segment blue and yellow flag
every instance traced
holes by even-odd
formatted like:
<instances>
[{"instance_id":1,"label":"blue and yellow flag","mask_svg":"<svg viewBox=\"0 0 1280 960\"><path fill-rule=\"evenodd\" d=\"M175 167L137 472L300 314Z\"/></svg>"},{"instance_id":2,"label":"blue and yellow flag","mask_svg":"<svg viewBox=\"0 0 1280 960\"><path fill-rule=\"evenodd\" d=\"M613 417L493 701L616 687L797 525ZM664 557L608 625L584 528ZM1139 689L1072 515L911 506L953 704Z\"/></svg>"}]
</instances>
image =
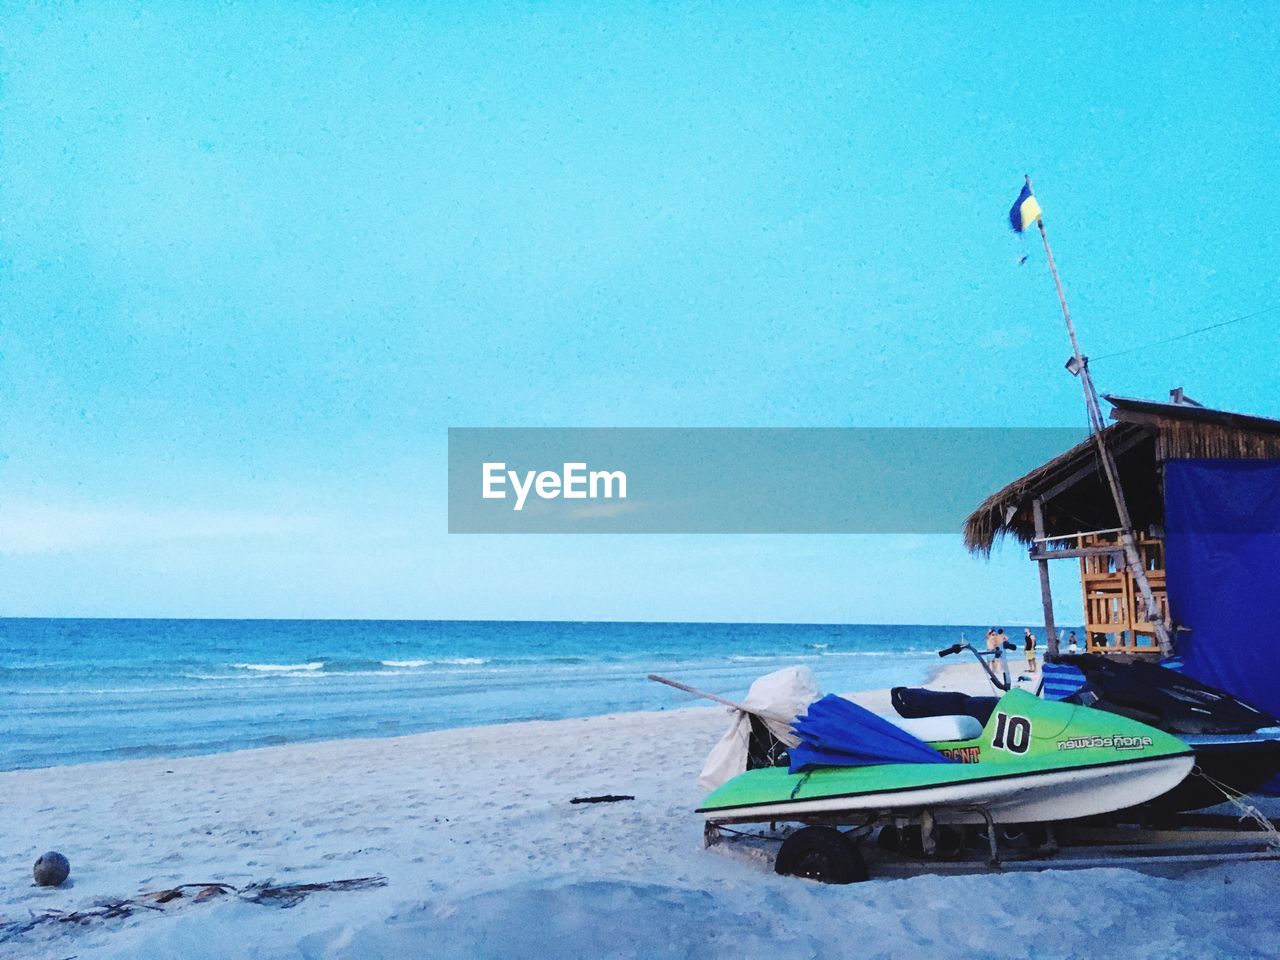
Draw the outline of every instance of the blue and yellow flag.
<instances>
[{"instance_id":1,"label":"blue and yellow flag","mask_svg":"<svg viewBox=\"0 0 1280 960\"><path fill-rule=\"evenodd\" d=\"M1025 183L1009 214L1010 225L1015 232L1021 233L1036 222L1041 215L1042 211L1029 186Z\"/></svg>"}]
</instances>

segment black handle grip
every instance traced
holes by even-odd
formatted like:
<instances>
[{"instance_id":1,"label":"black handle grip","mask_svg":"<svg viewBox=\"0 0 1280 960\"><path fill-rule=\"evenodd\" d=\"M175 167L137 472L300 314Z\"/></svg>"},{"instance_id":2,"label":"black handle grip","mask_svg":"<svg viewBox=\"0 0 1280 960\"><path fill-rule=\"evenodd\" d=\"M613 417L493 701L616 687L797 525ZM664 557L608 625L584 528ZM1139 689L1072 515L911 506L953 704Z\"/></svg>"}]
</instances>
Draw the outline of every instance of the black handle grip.
<instances>
[{"instance_id":1,"label":"black handle grip","mask_svg":"<svg viewBox=\"0 0 1280 960\"><path fill-rule=\"evenodd\" d=\"M963 644L955 644L947 648L939 651L938 652L938 657L943 657L959 653L963 650Z\"/></svg>"}]
</instances>

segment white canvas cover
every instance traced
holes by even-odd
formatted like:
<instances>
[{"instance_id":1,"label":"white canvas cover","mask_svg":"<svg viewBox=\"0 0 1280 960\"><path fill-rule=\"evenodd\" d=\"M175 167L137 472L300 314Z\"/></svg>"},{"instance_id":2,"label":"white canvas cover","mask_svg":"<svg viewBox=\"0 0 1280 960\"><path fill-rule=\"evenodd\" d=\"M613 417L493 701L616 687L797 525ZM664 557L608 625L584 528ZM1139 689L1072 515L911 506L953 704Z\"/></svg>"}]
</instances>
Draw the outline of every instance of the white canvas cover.
<instances>
[{"instance_id":1,"label":"white canvas cover","mask_svg":"<svg viewBox=\"0 0 1280 960\"><path fill-rule=\"evenodd\" d=\"M911 719L902 718L896 715L882 715L887 720L907 733L926 743L971 740L981 735L982 725L976 718L966 715L949 715Z\"/></svg>"},{"instance_id":2,"label":"white canvas cover","mask_svg":"<svg viewBox=\"0 0 1280 960\"><path fill-rule=\"evenodd\" d=\"M742 702L743 706L794 720L796 716L806 711L809 705L823 696L811 669L805 665L781 669L756 680ZM746 713L731 709L732 719L730 727L708 756L699 778L699 786L709 792L746 770L750 733L750 719ZM765 718L765 723L774 736L789 746L795 746L798 742L789 725Z\"/></svg>"}]
</instances>

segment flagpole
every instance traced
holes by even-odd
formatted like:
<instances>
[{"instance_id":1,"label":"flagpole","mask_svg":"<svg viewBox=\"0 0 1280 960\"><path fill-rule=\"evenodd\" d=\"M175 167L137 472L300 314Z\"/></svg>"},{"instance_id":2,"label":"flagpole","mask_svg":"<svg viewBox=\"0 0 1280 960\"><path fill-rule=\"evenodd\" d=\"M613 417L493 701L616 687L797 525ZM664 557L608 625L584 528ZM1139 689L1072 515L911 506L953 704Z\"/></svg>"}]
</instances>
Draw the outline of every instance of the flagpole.
<instances>
[{"instance_id":1,"label":"flagpole","mask_svg":"<svg viewBox=\"0 0 1280 960\"><path fill-rule=\"evenodd\" d=\"M1141 592L1149 621L1152 625L1162 654L1167 657L1173 654L1171 638L1145 572L1145 566L1137 550L1132 521L1123 492L1118 480L1118 470L1113 456L1103 437L1104 423L1098 398L1088 367L1088 359L1081 352L1061 281L1047 236L1043 215L1037 215L1037 222L1072 347L1076 375L1080 378L1085 397L1093 438L1115 505L1121 529L1120 538L1126 565L1131 572ZM1028 174L1025 179L1028 192L1034 194L1030 178Z\"/></svg>"}]
</instances>

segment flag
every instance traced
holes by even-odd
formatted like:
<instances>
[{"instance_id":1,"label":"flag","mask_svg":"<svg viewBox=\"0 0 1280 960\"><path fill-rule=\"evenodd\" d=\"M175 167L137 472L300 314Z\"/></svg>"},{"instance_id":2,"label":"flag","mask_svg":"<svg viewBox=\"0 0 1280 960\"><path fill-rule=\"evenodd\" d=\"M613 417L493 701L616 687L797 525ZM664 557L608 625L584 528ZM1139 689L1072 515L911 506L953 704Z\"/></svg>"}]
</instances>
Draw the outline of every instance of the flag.
<instances>
[{"instance_id":1,"label":"flag","mask_svg":"<svg viewBox=\"0 0 1280 960\"><path fill-rule=\"evenodd\" d=\"M1025 183L1009 214L1010 225L1015 232L1021 233L1036 222L1041 215L1041 209L1032 192L1029 185Z\"/></svg>"}]
</instances>

